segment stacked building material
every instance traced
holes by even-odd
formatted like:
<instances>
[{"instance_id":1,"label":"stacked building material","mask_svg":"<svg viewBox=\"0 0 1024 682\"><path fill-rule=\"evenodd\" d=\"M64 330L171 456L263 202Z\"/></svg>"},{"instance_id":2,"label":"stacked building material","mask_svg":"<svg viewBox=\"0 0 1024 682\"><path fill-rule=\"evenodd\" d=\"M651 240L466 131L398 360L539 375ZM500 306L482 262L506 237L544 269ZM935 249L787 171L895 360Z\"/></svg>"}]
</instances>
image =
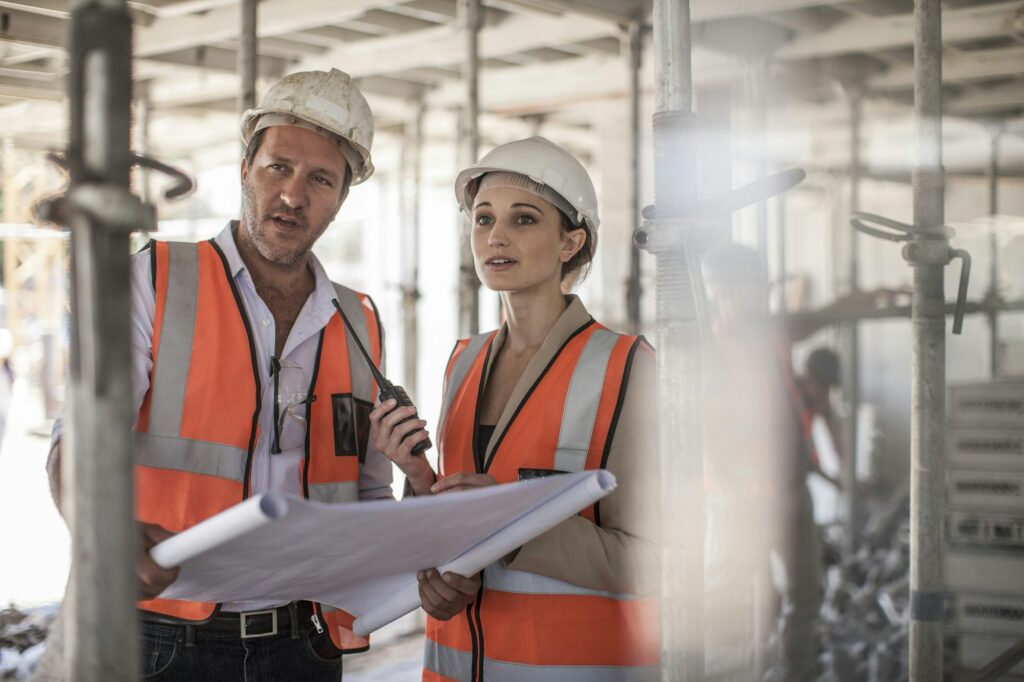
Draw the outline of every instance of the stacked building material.
<instances>
[{"instance_id":1,"label":"stacked building material","mask_svg":"<svg viewBox=\"0 0 1024 682\"><path fill-rule=\"evenodd\" d=\"M956 660L961 669L978 670L1024 638L1024 382L994 382L952 386L949 395L950 414L947 487L947 546L945 580L951 603L949 631L956 638ZM1024 679L1024 663L1012 669L1012 676L1001 679Z\"/></svg>"}]
</instances>

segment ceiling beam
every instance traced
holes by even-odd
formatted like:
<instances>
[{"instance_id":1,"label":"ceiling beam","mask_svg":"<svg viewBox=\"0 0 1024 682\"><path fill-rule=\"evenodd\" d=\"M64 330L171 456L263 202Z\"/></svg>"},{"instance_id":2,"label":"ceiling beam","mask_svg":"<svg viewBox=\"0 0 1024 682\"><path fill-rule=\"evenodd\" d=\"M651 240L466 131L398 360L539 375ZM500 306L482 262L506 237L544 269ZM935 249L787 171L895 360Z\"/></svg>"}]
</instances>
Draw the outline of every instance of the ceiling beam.
<instances>
[{"instance_id":1,"label":"ceiling beam","mask_svg":"<svg viewBox=\"0 0 1024 682\"><path fill-rule=\"evenodd\" d=\"M947 102L944 108L946 114L961 115L980 114L1024 107L1024 81L1018 80L991 88L975 90L954 98Z\"/></svg>"},{"instance_id":2,"label":"ceiling beam","mask_svg":"<svg viewBox=\"0 0 1024 682\"><path fill-rule=\"evenodd\" d=\"M332 65L338 65L354 77L393 74L408 69L427 67L442 67L460 64L466 58L461 29L453 24L434 28L386 37L365 40L354 44L341 46L323 55L303 60L301 68L327 68ZM557 47L560 43L590 40L616 34L617 29L607 22L591 18L566 15L539 22L535 16L511 15L498 25L482 29L480 35L480 60L497 59L544 47Z\"/></svg>"},{"instance_id":3,"label":"ceiling beam","mask_svg":"<svg viewBox=\"0 0 1024 682\"><path fill-rule=\"evenodd\" d=\"M626 59L603 55L582 57L497 70L486 70L481 73L480 95L482 108L491 112L511 114L543 113L598 100L627 98L629 85ZM735 60L697 48L694 54L694 76L697 83L713 82L734 77L740 73ZM427 95L427 102L433 106L451 107L460 105L464 98L464 86L457 80L441 85ZM649 48L642 59L641 87L653 93L654 73L652 52Z\"/></svg>"},{"instance_id":4,"label":"ceiling beam","mask_svg":"<svg viewBox=\"0 0 1024 682\"><path fill-rule=\"evenodd\" d=\"M237 50L232 48L209 46L198 46L190 48L148 57L149 61L231 73L237 73L238 64ZM258 63L258 72L261 76L278 77L284 75L292 61L278 57L266 55L260 55Z\"/></svg>"},{"instance_id":5,"label":"ceiling beam","mask_svg":"<svg viewBox=\"0 0 1024 682\"><path fill-rule=\"evenodd\" d=\"M47 47L63 47L67 25L67 19L56 16L6 7L0 7L0 42L15 42Z\"/></svg>"},{"instance_id":6,"label":"ceiling beam","mask_svg":"<svg viewBox=\"0 0 1024 682\"><path fill-rule=\"evenodd\" d=\"M745 16L750 17L758 17L762 15L826 5L843 5L856 0L690 0L691 12L691 21L697 22Z\"/></svg>"},{"instance_id":7,"label":"ceiling beam","mask_svg":"<svg viewBox=\"0 0 1024 682\"><path fill-rule=\"evenodd\" d=\"M942 74L943 82L971 81L1018 75L1024 70L1024 45L1015 47L984 50L958 51L945 50L943 55ZM897 66L868 80L870 90L881 92L900 89L912 88L914 83L914 70L912 65Z\"/></svg>"},{"instance_id":8,"label":"ceiling beam","mask_svg":"<svg viewBox=\"0 0 1024 682\"><path fill-rule=\"evenodd\" d=\"M859 52L866 52L913 45L914 36L914 17L912 13L881 17L857 17L844 21L833 28L818 32L799 35L776 52L776 57L782 59L803 59ZM946 44L1012 34L1024 31L1024 17L1020 13L1022 3L1018 0L981 6L943 11L943 40Z\"/></svg>"},{"instance_id":9,"label":"ceiling beam","mask_svg":"<svg viewBox=\"0 0 1024 682\"><path fill-rule=\"evenodd\" d=\"M135 54L144 57L237 38L239 34L239 9L236 5L214 9L202 14L193 14L156 19L149 26L136 28ZM347 0L343 2L325 2L321 0L264 0L259 5L258 37L271 37L344 22L358 18L368 11L392 4L385 0Z\"/></svg>"}]
</instances>

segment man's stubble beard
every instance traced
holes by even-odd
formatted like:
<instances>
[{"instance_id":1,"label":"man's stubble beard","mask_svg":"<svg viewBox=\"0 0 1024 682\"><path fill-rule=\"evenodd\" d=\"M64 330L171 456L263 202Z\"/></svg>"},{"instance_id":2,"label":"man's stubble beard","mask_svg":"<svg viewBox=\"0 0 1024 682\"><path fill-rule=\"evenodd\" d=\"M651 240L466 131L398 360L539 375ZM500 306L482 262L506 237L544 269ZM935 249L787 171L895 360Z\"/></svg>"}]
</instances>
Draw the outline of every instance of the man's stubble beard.
<instances>
[{"instance_id":1,"label":"man's stubble beard","mask_svg":"<svg viewBox=\"0 0 1024 682\"><path fill-rule=\"evenodd\" d=\"M259 255L268 262L282 268L293 269L303 264L315 243L333 220L333 216L327 219L324 224L316 227L307 224L306 228L309 239L293 250L276 248L265 238L264 227L264 218L273 221L268 215L259 216L255 190L248 181L242 181L243 203L242 213L244 226ZM288 209L282 206L278 209L283 213L289 213ZM305 217L297 217L301 222L306 223Z\"/></svg>"}]
</instances>

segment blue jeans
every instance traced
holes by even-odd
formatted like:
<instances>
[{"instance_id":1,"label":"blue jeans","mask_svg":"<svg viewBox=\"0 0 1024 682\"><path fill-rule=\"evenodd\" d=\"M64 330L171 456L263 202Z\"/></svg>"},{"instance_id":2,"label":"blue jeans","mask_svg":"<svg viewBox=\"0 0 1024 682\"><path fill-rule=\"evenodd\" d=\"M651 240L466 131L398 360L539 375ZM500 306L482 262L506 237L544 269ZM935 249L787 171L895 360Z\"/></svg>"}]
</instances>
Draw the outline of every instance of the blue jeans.
<instances>
[{"instance_id":1,"label":"blue jeans","mask_svg":"<svg viewBox=\"0 0 1024 682\"><path fill-rule=\"evenodd\" d=\"M342 680L342 661L340 653L331 644L326 633L304 632L293 639L287 631L271 636L243 640L238 635L216 632L203 632L201 628L194 629L194 641L188 641L184 627L142 622L141 627L142 640L141 653L143 679L164 682L273 682L294 680L304 682L334 682Z\"/></svg>"}]
</instances>

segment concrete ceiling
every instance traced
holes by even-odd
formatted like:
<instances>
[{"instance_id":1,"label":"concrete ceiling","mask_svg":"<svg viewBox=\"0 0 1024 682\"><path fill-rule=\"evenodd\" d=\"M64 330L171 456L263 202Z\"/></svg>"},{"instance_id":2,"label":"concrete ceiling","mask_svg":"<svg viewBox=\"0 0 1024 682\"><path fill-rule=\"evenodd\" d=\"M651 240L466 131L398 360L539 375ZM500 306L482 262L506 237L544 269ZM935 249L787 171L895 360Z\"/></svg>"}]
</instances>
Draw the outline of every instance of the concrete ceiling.
<instances>
[{"instance_id":1,"label":"concrete ceiling","mask_svg":"<svg viewBox=\"0 0 1024 682\"><path fill-rule=\"evenodd\" d=\"M694 37L693 70L696 84L742 83L745 74L768 65L772 106L819 105L842 98L842 86L896 102L909 102L912 91L912 0L690 0ZM454 129L453 113L465 96L460 74L465 49L456 0L344 0L264 0L259 4L260 73L264 83L292 70L338 67L358 78L384 130L397 127L411 116L420 100ZM526 122L543 120L547 135L585 136L578 114L581 104L623 100L628 94L626 27L635 18L650 22L650 3L642 0L485 0L484 26L480 38L483 127L521 129ZM157 142L174 155L209 142L199 130L232 125L238 89L236 66L241 11L236 0L145 0L129 3L135 22L135 46L137 93L147 92L154 119L180 118L182 129L198 131ZM27 146L58 144L63 134L63 80L67 67L64 46L69 20L69 0L0 0L0 117L4 133ZM944 3L946 104L950 114L989 119L1018 118L1024 109L1024 0L957 0ZM640 83L649 95L654 89L649 25ZM36 116L50 115L56 124L25 118L28 105Z\"/></svg>"}]
</instances>

